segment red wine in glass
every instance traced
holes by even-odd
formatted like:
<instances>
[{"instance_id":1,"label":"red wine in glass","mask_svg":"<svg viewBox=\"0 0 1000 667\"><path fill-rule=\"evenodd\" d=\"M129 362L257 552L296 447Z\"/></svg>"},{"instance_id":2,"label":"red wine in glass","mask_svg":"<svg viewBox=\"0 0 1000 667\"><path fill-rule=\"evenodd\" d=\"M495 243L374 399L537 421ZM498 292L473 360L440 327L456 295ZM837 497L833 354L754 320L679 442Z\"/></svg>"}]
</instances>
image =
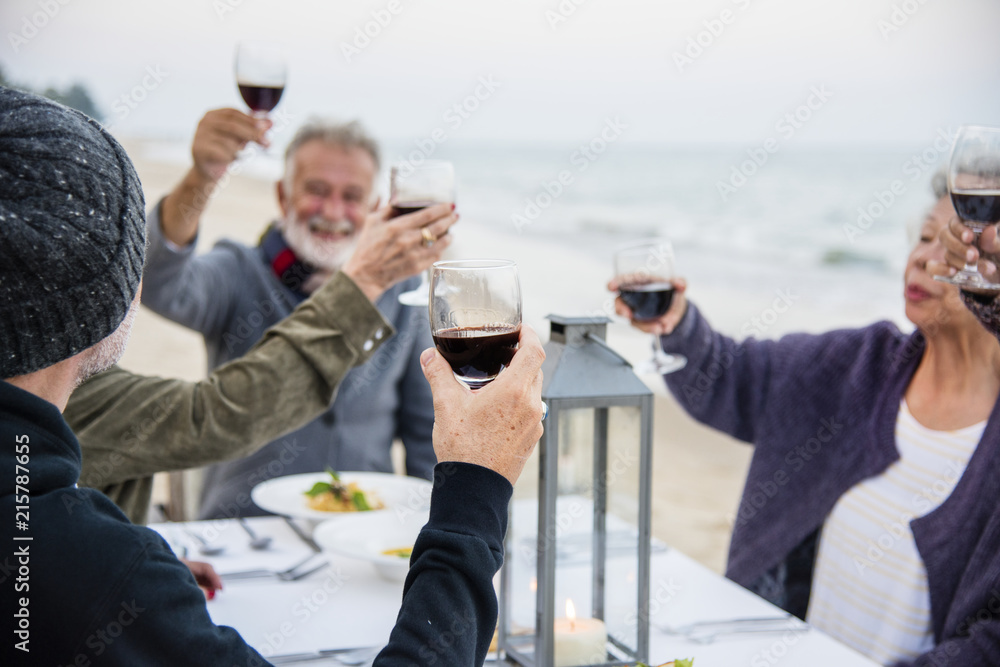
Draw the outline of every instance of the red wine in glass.
<instances>
[{"instance_id":1,"label":"red wine in glass","mask_svg":"<svg viewBox=\"0 0 1000 667\"><path fill-rule=\"evenodd\" d=\"M238 83L239 91L243 99L253 112L261 114L266 114L273 110L279 102L284 90L284 86L264 86L252 84Z\"/></svg>"},{"instance_id":2,"label":"red wine in glass","mask_svg":"<svg viewBox=\"0 0 1000 667\"><path fill-rule=\"evenodd\" d=\"M418 202L400 202L393 205L392 208L390 217L393 218L423 210L423 209L434 205L439 202L427 201L420 201Z\"/></svg>"},{"instance_id":3,"label":"red wine in glass","mask_svg":"<svg viewBox=\"0 0 1000 667\"><path fill-rule=\"evenodd\" d=\"M496 325L497 326L458 327L436 331L432 335L436 348L449 363L454 373L473 389L477 389L491 382L511 361L516 351L520 333L520 326Z\"/></svg>"},{"instance_id":4,"label":"red wine in glass","mask_svg":"<svg viewBox=\"0 0 1000 667\"><path fill-rule=\"evenodd\" d=\"M623 285L619 286L619 292L622 299L632 312L635 320L640 321L652 321L660 318L668 311L673 299L674 291L673 284L666 282L653 282L655 283Z\"/></svg>"},{"instance_id":5,"label":"red wine in glass","mask_svg":"<svg viewBox=\"0 0 1000 667\"><path fill-rule=\"evenodd\" d=\"M981 230L990 225L1000 221L1000 191L974 191L970 192L952 191L951 196L953 205L957 213L964 223L971 228Z\"/></svg>"}]
</instances>

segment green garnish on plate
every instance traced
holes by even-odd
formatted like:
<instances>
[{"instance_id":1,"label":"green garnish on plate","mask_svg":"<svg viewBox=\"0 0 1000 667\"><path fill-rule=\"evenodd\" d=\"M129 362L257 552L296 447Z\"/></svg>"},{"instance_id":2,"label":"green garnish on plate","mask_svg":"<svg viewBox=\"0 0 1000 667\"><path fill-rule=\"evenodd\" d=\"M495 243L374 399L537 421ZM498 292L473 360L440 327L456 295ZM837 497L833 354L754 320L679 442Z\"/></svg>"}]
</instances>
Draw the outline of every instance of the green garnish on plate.
<instances>
[{"instance_id":1,"label":"green garnish on plate","mask_svg":"<svg viewBox=\"0 0 1000 667\"><path fill-rule=\"evenodd\" d=\"M349 503L356 511L369 511L374 509L363 491L359 489L353 484L349 486L341 481L339 473L327 467L326 471L332 478L330 482L321 481L316 483L308 490L303 493L311 498L315 498L325 493L329 493L335 498L344 503Z\"/></svg>"},{"instance_id":2,"label":"green garnish on plate","mask_svg":"<svg viewBox=\"0 0 1000 667\"><path fill-rule=\"evenodd\" d=\"M326 472L331 475L333 482L316 482L311 489L304 493L311 497L315 497L324 492L332 492L340 494L344 488L340 480L339 473L327 467Z\"/></svg>"}]
</instances>

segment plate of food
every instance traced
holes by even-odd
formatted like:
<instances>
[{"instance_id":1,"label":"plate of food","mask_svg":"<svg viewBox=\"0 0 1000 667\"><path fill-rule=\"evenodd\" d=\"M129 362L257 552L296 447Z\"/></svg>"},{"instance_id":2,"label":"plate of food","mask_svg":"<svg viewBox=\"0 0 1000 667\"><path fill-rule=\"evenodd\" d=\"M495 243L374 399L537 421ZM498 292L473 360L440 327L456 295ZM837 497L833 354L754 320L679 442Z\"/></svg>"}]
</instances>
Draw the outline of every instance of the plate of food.
<instances>
[{"instance_id":1,"label":"plate of food","mask_svg":"<svg viewBox=\"0 0 1000 667\"><path fill-rule=\"evenodd\" d=\"M379 575L390 581L403 582L408 571L411 552L419 531L428 520L428 509L407 513L383 513L370 517L357 514L322 523L314 530L313 538L324 551L371 562Z\"/></svg>"},{"instance_id":2,"label":"plate of food","mask_svg":"<svg viewBox=\"0 0 1000 667\"><path fill-rule=\"evenodd\" d=\"M321 521L351 515L401 514L424 511L429 507L432 483L423 479L386 473L366 472L337 472L330 470L324 472L299 474L275 478L258 484L251 490L251 498L260 508L276 514Z\"/></svg>"}]
</instances>

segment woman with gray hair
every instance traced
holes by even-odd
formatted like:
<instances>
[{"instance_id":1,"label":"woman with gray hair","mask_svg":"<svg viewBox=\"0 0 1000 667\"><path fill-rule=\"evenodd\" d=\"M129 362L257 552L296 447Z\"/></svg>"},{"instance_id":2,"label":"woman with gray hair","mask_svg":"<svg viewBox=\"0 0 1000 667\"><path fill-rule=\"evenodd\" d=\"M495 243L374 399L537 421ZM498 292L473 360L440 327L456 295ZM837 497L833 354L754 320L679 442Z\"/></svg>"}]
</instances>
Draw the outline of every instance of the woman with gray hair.
<instances>
[{"instance_id":1,"label":"woman with gray hair","mask_svg":"<svg viewBox=\"0 0 1000 667\"><path fill-rule=\"evenodd\" d=\"M632 322L637 328L660 335L664 352L686 356L688 366L664 378L668 387L689 415L755 447L731 541L727 576L882 664L966 667L1000 664L1000 594L996 585L1000 570L1000 460L996 445L1000 436L1000 345L965 307L957 287L933 280L928 265L946 260L940 234L956 216L946 192L936 192L938 199L925 218L903 273L905 312L917 331L905 335L890 321L817 335L796 334L773 340L736 341L713 330L699 310L684 297L685 282L678 280L671 310L656 322ZM618 299L617 312L631 318L632 312Z\"/></svg>"}]
</instances>

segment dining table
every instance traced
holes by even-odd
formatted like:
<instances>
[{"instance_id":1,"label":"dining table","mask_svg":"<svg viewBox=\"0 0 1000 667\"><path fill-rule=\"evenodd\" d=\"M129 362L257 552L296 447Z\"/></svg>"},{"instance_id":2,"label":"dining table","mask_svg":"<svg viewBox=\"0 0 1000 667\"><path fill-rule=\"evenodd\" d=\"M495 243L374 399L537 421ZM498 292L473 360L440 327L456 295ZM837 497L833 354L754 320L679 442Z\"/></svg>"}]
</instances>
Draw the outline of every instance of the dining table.
<instances>
[{"instance_id":1,"label":"dining table","mask_svg":"<svg viewBox=\"0 0 1000 667\"><path fill-rule=\"evenodd\" d=\"M379 648L387 642L400 606L403 583L382 578L369 561L322 550L310 536L316 525L308 520L271 516L247 518L246 523L258 538L270 538L266 548L252 548L249 533L234 519L151 524L181 557L209 562L223 578L223 589L206 603L214 623L233 627L266 658L278 664L325 665L370 664ZM650 666L680 658L693 658L695 667L771 667L777 665L818 667L873 666L877 664L798 619L790 618L780 609L673 548L656 541L651 557L650 598ZM289 576L251 576L283 571L300 564ZM492 653L486 663L498 660Z\"/></svg>"}]
</instances>

